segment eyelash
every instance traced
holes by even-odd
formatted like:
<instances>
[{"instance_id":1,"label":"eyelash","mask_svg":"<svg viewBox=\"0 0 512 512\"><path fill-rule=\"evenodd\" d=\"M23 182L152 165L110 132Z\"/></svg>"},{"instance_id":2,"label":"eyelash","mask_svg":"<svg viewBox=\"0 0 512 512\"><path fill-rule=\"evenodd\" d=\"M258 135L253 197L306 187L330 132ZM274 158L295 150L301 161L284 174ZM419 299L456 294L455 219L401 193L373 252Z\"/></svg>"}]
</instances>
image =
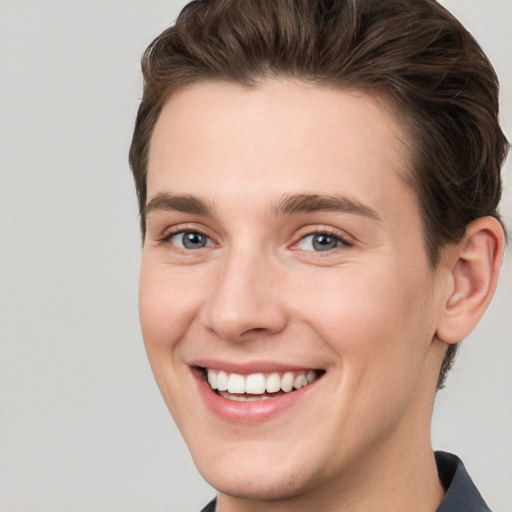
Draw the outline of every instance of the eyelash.
<instances>
[{"instance_id":1,"label":"eyelash","mask_svg":"<svg viewBox=\"0 0 512 512\"><path fill-rule=\"evenodd\" d=\"M168 232L161 238L157 241L164 243L171 243L172 238L178 235L187 233L202 236L211 241L212 241L212 238L202 231L196 228L181 227L169 232ZM178 250L184 251L188 252L193 250L191 249L185 249L175 246L174 247Z\"/></svg>"},{"instance_id":2,"label":"eyelash","mask_svg":"<svg viewBox=\"0 0 512 512\"><path fill-rule=\"evenodd\" d=\"M332 249L328 249L324 251L310 251L304 250L304 252L313 252L319 255L324 256L331 254L338 249L347 248L351 247L355 244L339 233L333 230L320 228L312 231L309 231L300 237L297 241L292 244L291 248L295 250L302 250L296 247L300 242L304 241L307 237L321 235L334 239L339 242L338 246ZM189 249L178 247L171 242L172 238L178 235L188 233L206 237L210 241L212 241L211 237L199 229L193 228L181 227L165 234L159 241L163 243L171 243L176 250L189 253L189 252L199 250L197 249Z\"/></svg>"},{"instance_id":3,"label":"eyelash","mask_svg":"<svg viewBox=\"0 0 512 512\"><path fill-rule=\"evenodd\" d=\"M321 256L327 256L331 254L335 251L339 249L348 248L353 246L354 244L345 237L335 230L331 230L327 228L320 228L308 232L300 237L297 242L294 243L292 247L296 246L303 241L308 237L312 236L321 235L334 239L339 242L339 245L335 248L323 251L304 251L307 252L313 252ZM302 250L297 248L296 250Z\"/></svg>"}]
</instances>

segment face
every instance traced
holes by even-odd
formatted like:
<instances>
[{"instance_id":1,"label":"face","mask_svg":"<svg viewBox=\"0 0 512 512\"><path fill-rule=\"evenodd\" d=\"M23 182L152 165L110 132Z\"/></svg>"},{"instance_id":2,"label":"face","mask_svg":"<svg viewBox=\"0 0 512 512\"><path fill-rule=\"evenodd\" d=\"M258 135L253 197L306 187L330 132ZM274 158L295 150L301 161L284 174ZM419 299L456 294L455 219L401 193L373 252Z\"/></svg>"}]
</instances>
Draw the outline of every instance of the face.
<instances>
[{"instance_id":1,"label":"face","mask_svg":"<svg viewBox=\"0 0 512 512\"><path fill-rule=\"evenodd\" d=\"M144 244L140 280L140 315L146 350L160 390L204 478L222 493L256 499L279 499L314 491L333 482L349 482L373 468L379 469L402 450L405 442L427 437L437 374L442 356L431 354L443 282L427 263L417 199L403 177L408 171L402 133L389 114L365 95L282 81L270 81L250 90L229 84L198 84L174 93L162 111L151 142L148 175L147 234Z\"/></svg>"}]
</instances>

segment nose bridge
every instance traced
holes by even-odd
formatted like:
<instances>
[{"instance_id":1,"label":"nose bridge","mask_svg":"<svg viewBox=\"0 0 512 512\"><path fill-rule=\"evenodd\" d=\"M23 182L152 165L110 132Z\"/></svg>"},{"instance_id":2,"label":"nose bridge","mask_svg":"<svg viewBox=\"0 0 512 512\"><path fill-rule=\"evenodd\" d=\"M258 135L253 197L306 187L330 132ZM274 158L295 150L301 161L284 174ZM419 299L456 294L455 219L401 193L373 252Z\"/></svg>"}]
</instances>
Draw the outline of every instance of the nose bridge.
<instances>
[{"instance_id":1,"label":"nose bridge","mask_svg":"<svg viewBox=\"0 0 512 512\"><path fill-rule=\"evenodd\" d=\"M238 243L227 251L213 289L210 294L205 316L205 326L224 339L231 340L245 339L249 333L276 333L283 329L286 323L286 313L280 302L278 284L278 272L275 263L265 251L247 243Z\"/></svg>"}]
</instances>

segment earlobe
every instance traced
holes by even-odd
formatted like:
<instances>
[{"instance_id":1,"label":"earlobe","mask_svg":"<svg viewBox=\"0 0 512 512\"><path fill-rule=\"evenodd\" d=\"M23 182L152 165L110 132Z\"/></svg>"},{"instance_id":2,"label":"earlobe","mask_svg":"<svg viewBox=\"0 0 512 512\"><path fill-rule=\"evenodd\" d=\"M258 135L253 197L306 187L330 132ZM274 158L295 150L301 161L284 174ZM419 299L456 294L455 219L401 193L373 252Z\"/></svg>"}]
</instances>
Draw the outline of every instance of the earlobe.
<instances>
[{"instance_id":1,"label":"earlobe","mask_svg":"<svg viewBox=\"0 0 512 512\"><path fill-rule=\"evenodd\" d=\"M502 226L497 220L491 217L482 217L474 221L467 226L464 237L457 245L450 249L449 260L451 279L451 286L448 292L437 329L437 337L446 343L452 344L461 341L475 328L490 303L496 287L503 255L505 238Z\"/></svg>"}]
</instances>

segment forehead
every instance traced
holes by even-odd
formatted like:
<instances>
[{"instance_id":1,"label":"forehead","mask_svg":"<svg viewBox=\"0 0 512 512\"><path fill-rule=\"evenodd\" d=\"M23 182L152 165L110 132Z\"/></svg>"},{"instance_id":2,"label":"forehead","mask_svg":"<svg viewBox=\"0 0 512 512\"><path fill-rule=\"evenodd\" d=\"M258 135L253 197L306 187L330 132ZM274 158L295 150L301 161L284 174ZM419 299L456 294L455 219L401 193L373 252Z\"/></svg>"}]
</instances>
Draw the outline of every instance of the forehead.
<instances>
[{"instance_id":1,"label":"forehead","mask_svg":"<svg viewBox=\"0 0 512 512\"><path fill-rule=\"evenodd\" d=\"M412 193L402 177L407 174L408 160L403 142L405 135L387 109L371 98L358 92L343 91L302 83L274 80L249 89L230 83L206 83L190 86L176 92L165 105L155 127L150 147L148 171L148 199L160 192L205 194L211 197L258 197L281 196L285 193L351 194L377 204L395 193Z\"/></svg>"}]
</instances>

